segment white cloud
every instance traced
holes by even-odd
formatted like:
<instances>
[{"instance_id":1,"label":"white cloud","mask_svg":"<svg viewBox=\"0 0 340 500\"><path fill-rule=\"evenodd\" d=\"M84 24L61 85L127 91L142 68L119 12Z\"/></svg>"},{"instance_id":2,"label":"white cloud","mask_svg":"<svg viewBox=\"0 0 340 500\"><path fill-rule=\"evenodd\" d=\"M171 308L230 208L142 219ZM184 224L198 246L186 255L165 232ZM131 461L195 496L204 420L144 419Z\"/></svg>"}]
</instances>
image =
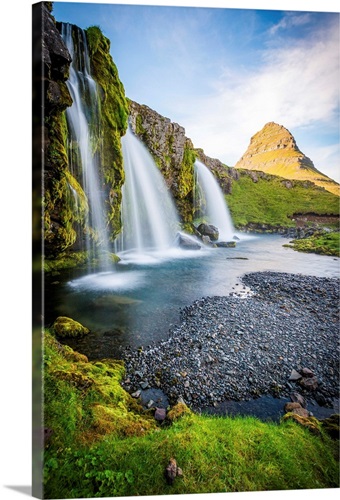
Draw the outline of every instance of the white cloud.
<instances>
[{"instance_id":1,"label":"white cloud","mask_svg":"<svg viewBox=\"0 0 340 500\"><path fill-rule=\"evenodd\" d=\"M288 12L276 25L272 26L269 30L269 35L274 35L280 30L286 30L291 28L295 28L309 23L311 18L311 13L296 13Z\"/></svg>"},{"instance_id":2,"label":"white cloud","mask_svg":"<svg viewBox=\"0 0 340 500\"><path fill-rule=\"evenodd\" d=\"M241 157L249 143L250 137L263 127L268 121L275 121L291 130L301 127L332 127L334 133L338 125L339 87L339 49L338 28L335 23L330 29L320 33L314 32L311 39L300 41L293 47L287 46L265 52L257 70L244 70L239 74L229 68L213 85L214 91L211 95L179 104L183 117L181 123L185 125L187 134L197 147L203 147L207 154L221 159L231 166ZM334 170L335 165L318 163L327 159L323 154L315 154L316 158L311 157L317 168L329 175L328 168ZM301 150L308 155L300 145Z\"/></svg>"}]
</instances>

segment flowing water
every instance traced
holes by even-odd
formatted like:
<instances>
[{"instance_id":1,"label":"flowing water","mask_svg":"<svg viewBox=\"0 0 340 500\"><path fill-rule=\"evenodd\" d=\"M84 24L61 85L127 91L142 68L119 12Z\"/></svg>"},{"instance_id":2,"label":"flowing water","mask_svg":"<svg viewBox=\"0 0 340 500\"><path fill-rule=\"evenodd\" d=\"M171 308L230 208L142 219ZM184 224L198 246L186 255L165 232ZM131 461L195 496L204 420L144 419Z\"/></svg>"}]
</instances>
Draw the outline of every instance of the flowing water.
<instances>
[{"instance_id":1,"label":"flowing water","mask_svg":"<svg viewBox=\"0 0 340 500\"><path fill-rule=\"evenodd\" d=\"M195 165L195 178L196 182L195 191L195 207L201 214L206 222L217 227L219 231L219 241L228 241L232 239L235 233L235 231L226 201L222 191L216 179L209 169L202 163L196 160Z\"/></svg>"},{"instance_id":2,"label":"flowing water","mask_svg":"<svg viewBox=\"0 0 340 500\"><path fill-rule=\"evenodd\" d=\"M69 78L66 82L73 101L72 106L67 108L66 114L69 133L68 150L69 161L71 173L78 179L87 197L89 208L88 217L85 225L92 229L83 234L86 243L85 248L91 253L97 254L99 249L99 255L103 264L107 265L107 257L109 249L109 241L106 223L106 214L104 208L103 195L101 187L103 183L100 174L100 156L96 150L98 146L99 128L99 106L97 88L96 84L91 75L87 43L85 33L82 29L67 23L62 23L62 37L69 51L72 58ZM77 199L75 192L71 189L75 199L75 209L77 209ZM90 231L96 236L90 238ZM78 236L81 241L82 236Z\"/></svg>"},{"instance_id":3,"label":"flowing water","mask_svg":"<svg viewBox=\"0 0 340 500\"><path fill-rule=\"evenodd\" d=\"M133 133L129 127L122 141L125 181L122 191L122 231L116 242L116 251L119 255L123 252L129 252L130 257L147 256L151 253L168 251L174 245L176 234L179 228L179 223L176 209L167 186L152 157L144 145Z\"/></svg>"},{"instance_id":4,"label":"flowing water","mask_svg":"<svg viewBox=\"0 0 340 500\"><path fill-rule=\"evenodd\" d=\"M170 327L179 323L179 313L181 308L204 296L223 295L245 291L240 278L244 273L268 270L318 276L335 277L339 275L339 259L322 255L300 253L281 246L289 240L277 235L252 236L238 233L240 239L234 248L203 248L197 251L174 249L157 258L132 261L123 259L116 267L115 271L81 275L79 271L67 272L57 277L46 278L46 292L49 299L46 305L46 322L53 322L58 315L68 316L82 323L90 329L91 333L82 339L70 341L70 345L91 358L119 357L122 347L129 345L136 347L167 338Z\"/></svg>"}]
</instances>

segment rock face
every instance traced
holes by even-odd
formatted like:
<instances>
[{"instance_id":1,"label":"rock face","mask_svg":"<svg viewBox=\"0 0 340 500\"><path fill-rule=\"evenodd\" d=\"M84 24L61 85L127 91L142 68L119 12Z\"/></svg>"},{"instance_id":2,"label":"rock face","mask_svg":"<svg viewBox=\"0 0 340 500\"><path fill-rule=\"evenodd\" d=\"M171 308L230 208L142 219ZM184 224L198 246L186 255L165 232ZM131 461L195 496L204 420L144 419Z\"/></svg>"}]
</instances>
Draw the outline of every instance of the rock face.
<instances>
[{"instance_id":1,"label":"rock face","mask_svg":"<svg viewBox=\"0 0 340 500\"><path fill-rule=\"evenodd\" d=\"M339 184L334 181L316 169L312 161L300 151L292 134L283 126L270 121L258 132L251 138L250 145L245 153L235 166L235 168L242 169L257 170L289 179L308 180L335 194L340 194L339 188Z\"/></svg>"},{"instance_id":2,"label":"rock face","mask_svg":"<svg viewBox=\"0 0 340 500\"><path fill-rule=\"evenodd\" d=\"M185 136L185 129L176 123L172 122L167 118L162 116L155 111L146 106L130 100L130 123L133 131L141 140L146 146L152 155L164 178L167 185L173 196L178 210L182 220L188 222L192 221L193 203L194 173L194 164L196 156L191 140Z\"/></svg>"},{"instance_id":3,"label":"rock face","mask_svg":"<svg viewBox=\"0 0 340 500\"><path fill-rule=\"evenodd\" d=\"M40 95L35 97L37 105L41 107L41 94L43 99L44 111L43 123L38 123L33 135L39 139L42 135L39 126L43 127L43 140L40 149L44 151L42 161L44 165L44 197L43 204L44 249L47 257L56 257L68 249L81 249L82 236L86 233L95 240L93 228L87 226L88 200L82 185L82 175L81 166L72 148L68 150L69 136L65 110L72 105L72 100L66 84L69 75L71 56L61 36L61 27L51 14L52 6L48 1L35 5L35 15L36 23L33 40L36 47L37 60L34 64L33 86ZM127 127L128 107L123 86L120 81L116 67L110 55L110 42L97 27L90 27L86 32L90 61L93 77L97 84L101 103L97 126L99 131L92 147L103 178L102 193L107 209L107 222L112 240L120 231L121 188L124 181L123 161L120 140ZM36 182L37 192L35 198L40 199L41 182ZM73 26L74 38L79 39L77 33L78 27ZM39 63L40 57L42 62L42 72Z\"/></svg>"}]
</instances>

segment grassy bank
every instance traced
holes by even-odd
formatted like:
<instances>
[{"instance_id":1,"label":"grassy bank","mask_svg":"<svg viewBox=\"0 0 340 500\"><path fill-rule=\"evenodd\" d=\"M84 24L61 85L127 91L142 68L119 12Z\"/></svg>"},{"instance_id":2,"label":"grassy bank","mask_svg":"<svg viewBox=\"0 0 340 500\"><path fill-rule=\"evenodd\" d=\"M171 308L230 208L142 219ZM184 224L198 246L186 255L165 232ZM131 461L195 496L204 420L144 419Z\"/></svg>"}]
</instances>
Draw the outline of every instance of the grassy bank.
<instances>
[{"instance_id":1,"label":"grassy bank","mask_svg":"<svg viewBox=\"0 0 340 500\"><path fill-rule=\"evenodd\" d=\"M159 426L153 418L152 410L144 411L133 398L122 389L119 383L124 374L123 364L119 361L88 362L87 358L60 344L47 332L45 336L45 426L47 435L44 473L46 498L144 495L286 489L338 487L337 444L321 430L317 436L290 420L278 424L261 422L253 418L234 418L201 416L192 413L182 404L173 410L171 419ZM176 478L172 486L165 482L164 471L170 457L175 457L183 472L183 477ZM176 419L176 411L183 416Z\"/></svg>"},{"instance_id":2,"label":"grassy bank","mask_svg":"<svg viewBox=\"0 0 340 500\"><path fill-rule=\"evenodd\" d=\"M275 227L280 226L287 227L296 225L292 219L295 213L303 214L312 213L320 215L332 214L339 215L339 197L327 191L321 189L307 182L299 181L286 181L279 177L267 175L262 173L256 177L256 181L245 171L239 170L240 178L233 181L231 194L226 196L235 227L241 227L251 223L267 224Z\"/></svg>"},{"instance_id":3,"label":"grassy bank","mask_svg":"<svg viewBox=\"0 0 340 500\"><path fill-rule=\"evenodd\" d=\"M340 232L325 233L327 232L321 232L308 238L291 240L289 244L282 245L291 248L298 251L309 253L314 253L340 257Z\"/></svg>"}]
</instances>

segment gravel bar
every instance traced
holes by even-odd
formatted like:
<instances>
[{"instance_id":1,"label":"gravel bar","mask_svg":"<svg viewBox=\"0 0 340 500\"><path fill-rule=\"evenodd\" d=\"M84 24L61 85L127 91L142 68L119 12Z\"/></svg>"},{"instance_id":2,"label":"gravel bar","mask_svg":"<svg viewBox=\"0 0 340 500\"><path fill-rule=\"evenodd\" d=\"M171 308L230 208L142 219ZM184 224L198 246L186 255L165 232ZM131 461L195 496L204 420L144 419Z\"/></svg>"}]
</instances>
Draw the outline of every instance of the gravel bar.
<instances>
[{"instance_id":1,"label":"gravel bar","mask_svg":"<svg viewBox=\"0 0 340 500\"><path fill-rule=\"evenodd\" d=\"M172 405L180 398L191 408L199 410L227 401L244 401L264 395L287 397L296 390L308 400L330 407L339 394L339 279L270 272L245 274L237 287L241 292L221 297L204 297L181 310L181 323L170 331L168 340L136 350L128 348L123 352L127 373L123 385L130 393L149 388L159 388L165 393ZM298 382L289 380L293 370L300 371L304 368L311 370L317 378L318 388L311 391L300 386Z\"/></svg>"}]
</instances>

